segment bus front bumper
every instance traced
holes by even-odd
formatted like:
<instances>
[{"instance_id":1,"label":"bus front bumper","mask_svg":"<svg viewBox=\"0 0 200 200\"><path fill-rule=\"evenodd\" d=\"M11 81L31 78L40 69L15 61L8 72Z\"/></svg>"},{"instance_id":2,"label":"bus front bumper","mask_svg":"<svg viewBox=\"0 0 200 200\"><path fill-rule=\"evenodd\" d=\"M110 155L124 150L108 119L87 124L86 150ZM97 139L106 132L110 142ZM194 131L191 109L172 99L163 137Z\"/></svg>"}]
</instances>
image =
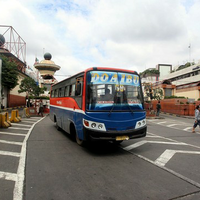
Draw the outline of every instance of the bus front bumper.
<instances>
[{"instance_id":1,"label":"bus front bumper","mask_svg":"<svg viewBox=\"0 0 200 200\"><path fill-rule=\"evenodd\" d=\"M87 130L84 126L84 131L85 139L88 140L103 140L114 141L119 140L116 138L121 138L118 136L129 136L127 137L120 137L123 138L133 139L136 138L145 137L146 135L147 130L147 126L145 126L139 129L135 129L123 131L109 131L105 132L99 131L95 131L88 129ZM123 139L121 140L125 140L127 139Z\"/></svg>"}]
</instances>

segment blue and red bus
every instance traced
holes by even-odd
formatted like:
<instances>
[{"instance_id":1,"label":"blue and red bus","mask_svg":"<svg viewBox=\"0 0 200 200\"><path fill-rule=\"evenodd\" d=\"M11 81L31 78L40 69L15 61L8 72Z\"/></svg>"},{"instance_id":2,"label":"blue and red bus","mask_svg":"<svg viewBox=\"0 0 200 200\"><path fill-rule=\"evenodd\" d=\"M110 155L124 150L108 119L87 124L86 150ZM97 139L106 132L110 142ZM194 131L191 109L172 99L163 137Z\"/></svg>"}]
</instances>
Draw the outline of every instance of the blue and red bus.
<instances>
[{"instance_id":1,"label":"blue and red bus","mask_svg":"<svg viewBox=\"0 0 200 200\"><path fill-rule=\"evenodd\" d=\"M144 109L144 101L140 77L137 72L129 70L100 67L93 67L79 73L53 85L51 89L50 104L50 118L56 125L57 129L62 129L70 134L74 134L79 145L83 145L86 141L103 140L118 142L122 142L122 141L146 136L147 127L146 126L146 113Z\"/></svg>"}]
</instances>

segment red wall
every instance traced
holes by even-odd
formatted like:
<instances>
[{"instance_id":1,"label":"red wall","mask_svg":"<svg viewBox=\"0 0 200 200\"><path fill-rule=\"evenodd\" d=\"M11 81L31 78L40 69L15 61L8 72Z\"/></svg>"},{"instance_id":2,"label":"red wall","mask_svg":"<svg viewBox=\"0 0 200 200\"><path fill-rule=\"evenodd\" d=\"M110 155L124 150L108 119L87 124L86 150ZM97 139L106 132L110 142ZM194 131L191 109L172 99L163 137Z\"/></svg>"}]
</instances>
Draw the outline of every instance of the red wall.
<instances>
[{"instance_id":1,"label":"red wall","mask_svg":"<svg viewBox=\"0 0 200 200\"><path fill-rule=\"evenodd\" d=\"M161 108L161 112L169 113L172 114L183 115L190 116L194 116L195 111L195 107L200 104L198 103L200 102L194 102L197 104L187 104L187 99L163 99L165 100L160 100ZM158 101L157 100L153 100L150 104L145 103L145 110L147 110L152 107L153 110L156 111L156 105ZM185 104L180 104L180 102L182 102Z\"/></svg>"},{"instance_id":2,"label":"red wall","mask_svg":"<svg viewBox=\"0 0 200 200\"><path fill-rule=\"evenodd\" d=\"M8 97L8 103L7 107L11 107L24 106L26 105L26 98L21 96L9 94Z\"/></svg>"}]
</instances>

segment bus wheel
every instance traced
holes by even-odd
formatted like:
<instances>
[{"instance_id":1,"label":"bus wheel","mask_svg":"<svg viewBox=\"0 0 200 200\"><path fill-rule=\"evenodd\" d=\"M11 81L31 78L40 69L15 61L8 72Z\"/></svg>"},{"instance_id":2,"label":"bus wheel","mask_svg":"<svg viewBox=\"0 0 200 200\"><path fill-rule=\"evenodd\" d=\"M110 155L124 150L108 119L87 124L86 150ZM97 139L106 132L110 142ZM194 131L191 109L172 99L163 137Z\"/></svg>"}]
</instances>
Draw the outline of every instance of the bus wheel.
<instances>
[{"instance_id":1,"label":"bus wheel","mask_svg":"<svg viewBox=\"0 0 200 200\"><path fill-rule=\"evenodd\" d=\"M61 129L58 125L56 120L56 128L59 132Z\"/></svg>"},{"instance_id":2,"label":"bus wheel","mask_svg":"<svg viewBox=\"0 0 200 200\"><path fill-rule=\"evenodd\" d=\"M77 133L76 136L76 141L78 145L83 146L85 145L85 141L82 140L78 138Z\"/></svg>"}]
</instances>

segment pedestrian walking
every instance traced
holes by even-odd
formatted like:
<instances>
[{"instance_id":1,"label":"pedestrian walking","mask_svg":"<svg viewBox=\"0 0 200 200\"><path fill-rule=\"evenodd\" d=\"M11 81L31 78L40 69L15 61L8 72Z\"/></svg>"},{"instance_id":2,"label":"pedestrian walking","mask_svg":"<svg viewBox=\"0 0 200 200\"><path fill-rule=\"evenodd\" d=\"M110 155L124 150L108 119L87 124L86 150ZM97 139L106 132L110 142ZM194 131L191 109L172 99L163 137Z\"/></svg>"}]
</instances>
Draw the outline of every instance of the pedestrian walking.
<instances>
[{"instance_id":1,"label":"pedestrian walking","mask_svg":"<svg viewBox=\"0 0 200 200\"><path fill-rule=\"evenodd\" d=\"M195 133L195 129L197 126L198 124L200 128L200 106L198 106L200 105L196 106L195 113L195 121L192 129L192 133Z\"/></svg>"},{"instance_id":2,"label":"pedestrian walking","mask_svg":"<svg viewBox=\"0 0 200 200\"><path fill-rule=\"evenodd\" d=\"M159 100L156 106L156 116L159 116L161 108L161 105Z\"/></svg>"},{"instance_id":3,"label":"pedestrian walking","mask_svg":"<svg viewBox=\"0 0 200 200\"><path fill-rule=\"evenodd\" d=\"M39 106L39 110L38 115L42 114L41 115L43 118L43 104L42 99L40 99Z\"/></svg>"}]
</instances>

